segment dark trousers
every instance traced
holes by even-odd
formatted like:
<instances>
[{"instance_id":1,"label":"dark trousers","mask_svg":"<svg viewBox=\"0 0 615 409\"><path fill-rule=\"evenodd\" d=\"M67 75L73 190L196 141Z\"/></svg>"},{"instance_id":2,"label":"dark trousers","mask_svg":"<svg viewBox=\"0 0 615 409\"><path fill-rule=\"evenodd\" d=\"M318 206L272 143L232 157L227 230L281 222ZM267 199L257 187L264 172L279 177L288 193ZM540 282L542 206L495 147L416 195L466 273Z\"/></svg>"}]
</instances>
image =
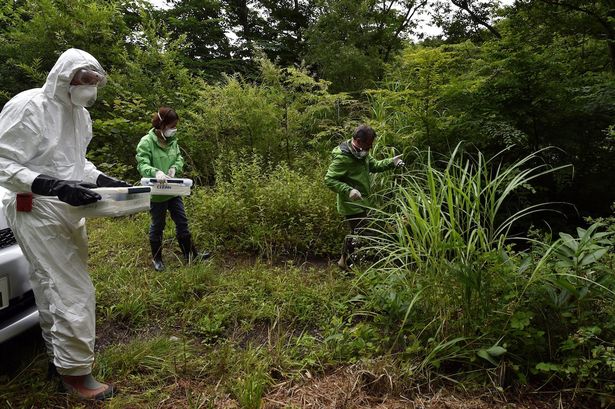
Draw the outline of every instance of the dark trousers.
<instances>
[{"instance_id":1,"label":"dark trousers","mask_svg":"<svg viewBox=\"0 0 615 409\"><path fill-rule=\"evenodd\" d=\"M151 222L149 230L149 235L150 241L162 241L163 232L166 224L166 212L168 210L175 225L177 237L184 237L190 234L187 217L185 213L184 205L181 197L177 196L167 201L161 202L150 202L150 208Z\"/></svg>"},{"instance_id":2,"label":"dark trousers","mask_svg":"<svg viewBox=\"0 0 615 409\"><path fill-rule=\"evenodd\" d=\"M353 239L352 235L361 234L361 230L367 225L367 213L363 212L355 215L346 216L345 220L350 230L350 234L345 237L342 247L342 255L347 257L347 256L351 255L354 251Z\"/></svg>"}]
</instances>

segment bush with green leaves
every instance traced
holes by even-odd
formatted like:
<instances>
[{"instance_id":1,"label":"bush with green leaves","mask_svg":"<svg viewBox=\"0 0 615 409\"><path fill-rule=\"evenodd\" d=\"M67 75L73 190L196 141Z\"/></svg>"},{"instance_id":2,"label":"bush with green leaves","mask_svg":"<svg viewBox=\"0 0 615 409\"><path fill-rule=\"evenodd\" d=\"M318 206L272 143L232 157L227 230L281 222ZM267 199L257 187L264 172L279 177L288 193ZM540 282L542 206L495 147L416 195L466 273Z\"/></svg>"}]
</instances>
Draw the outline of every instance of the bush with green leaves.
<instances>
[{"instance_id":1,"label":"bush with green leaves","mask_svg":"<svg viewBox=\"0 0 615 409\"><path fill-rule=\"evenodd\" d=\"M547 348L532 369L534 373L559 382L590 390L613 393L612 385L615 378L615 364L613 353L615 349L615 324L613 302L615 298L615 278L613 274L613 264L615 260L609 252L613 245L613 232L605 229L603 222L595 222L586 229L578 228L575 236L560 232L560 238L548 246L542 246L537 264L526 285L527 293L521 309L527 318L523 326L543 331Z\"/></svg>"},{"instance_id":2,"label":"bush with green leaves","mask_svg":"<svg viewBox=\"0 0 615 409\"><path fill-rule=\"evenodd\" d=\"M304 157L305 168L292 168L283 162L276 164L268 162L260 155L244 151L240 153L230 151L220 156L216 163L216 187L196 191L189 204L193 217L195 228L202 240L227 250L256 252L261 255L269 257L284 255L326 255L336 253L339 249L344 233L341 219L335 210L333 193L327 189L323 182L325 166L317 157Z\"/></svg>"},{"instance_id":3,"label":"bush with green leaves","mask_svg":"<svg viewBox=\"0 0 615 409\"><path fill-rule=\"evenodd\" d=\"M327 92L327 83L310 77L305 68L282 68L265 59L259 59L260 76L257 81L249 81L240 76L225 76L223 82L195 87L198 98L186 109L183 130L187 135L182 144L195 175L201 177L210 182L214 180L217 171L213 168L214 161L221 154L231 150L249 149L275 163L283 161L290 166L299 161L305 152L322 152L331 148L332 141L347 137L350 127L349 122L355 123L363 112L362 105L343 94L333 96Z\"/></svg>"}]
</instances>

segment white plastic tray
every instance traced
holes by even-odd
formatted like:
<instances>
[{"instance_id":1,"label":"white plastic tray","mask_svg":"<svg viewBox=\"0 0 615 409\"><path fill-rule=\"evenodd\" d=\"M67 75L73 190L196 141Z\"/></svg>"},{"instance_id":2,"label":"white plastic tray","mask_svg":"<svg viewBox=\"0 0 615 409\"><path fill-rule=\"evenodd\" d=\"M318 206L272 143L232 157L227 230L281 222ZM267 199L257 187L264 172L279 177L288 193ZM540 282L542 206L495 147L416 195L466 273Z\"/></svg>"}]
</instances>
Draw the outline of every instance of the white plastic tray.
<instances>
[{"instance_id":1,"label":"white plastic tray","mask_svg":"<svg viewBox=\"0 0 615 409\"><path fill-rule=\"evenodd\" d=\"M149 210L150 206L151 188L146 186L137 186L135 187L103 188L90 189L102 195L102 199L94 203L76 207L71 207L71 210L76 216L89 218L98 217L116 217L128 215L142 211Z\"/></svg>"},{"instance_id":2,"label":"white plastic tray","mask_svg":"<svg viewBox=\"0 0 615 409\"><path fill-rule=\"evenodd\" d=\"M142 178L140 183L144 186L151 186L151 195L180 196L186 196L190 195L191 189L193 182L191 179L171 178L167 179L165 183L160 183L154 178Z\"/></svg>"}]
</instances>

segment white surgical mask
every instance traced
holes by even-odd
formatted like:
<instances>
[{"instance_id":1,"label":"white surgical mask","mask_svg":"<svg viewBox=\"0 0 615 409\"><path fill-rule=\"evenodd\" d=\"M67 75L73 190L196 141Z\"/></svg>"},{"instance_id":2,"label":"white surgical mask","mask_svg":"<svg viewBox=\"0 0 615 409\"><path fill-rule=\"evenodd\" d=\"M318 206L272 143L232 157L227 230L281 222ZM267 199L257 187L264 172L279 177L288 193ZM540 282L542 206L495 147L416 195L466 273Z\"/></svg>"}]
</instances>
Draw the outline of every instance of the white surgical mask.
<instances>
[{"instance_id":1,"label":"white surgical mask","mask_svg":"<svg viewBox=\"0 0 615 409\"><path fill-rule=\"evenodd\" d=\"M89 107L93 105L96 100L97 94L97 85L72 85L69 90L71 101L74 105L85 107Z\"/></svg>"},{"instance_id":2,"label":"white surgical mask","mask_svg":"<svg viewBox=\"0 0 615 409\"><path fill-rule=\"evenodd\" d=\"M351 140L351 152L357 159L361 159L365 158L368 154L368 150L363 150L357 146L355 145L354 141Z\"/></svg>"},{"instance_id":3,"label":"white surgical mask","mask_svg":"<svg viewBox=\"0 0 615 409\"><path fill-rule=\"evenodd\" d=\"M173 129L168 129L162 132L163 136L166 138L170 138L174 136L176 134L177 130L176 128L171 128Z\"/></svg>"}]
</instances>

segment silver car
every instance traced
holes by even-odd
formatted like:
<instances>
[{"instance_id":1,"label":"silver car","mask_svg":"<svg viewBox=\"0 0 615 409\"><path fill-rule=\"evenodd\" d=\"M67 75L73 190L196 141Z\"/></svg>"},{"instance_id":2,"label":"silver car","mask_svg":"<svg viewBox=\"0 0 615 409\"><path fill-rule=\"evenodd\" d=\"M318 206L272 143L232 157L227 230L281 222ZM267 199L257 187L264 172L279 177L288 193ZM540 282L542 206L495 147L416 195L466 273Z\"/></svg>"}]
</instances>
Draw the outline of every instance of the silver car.
<instances>
[{"instance_id":1,"label":"silver car","mask_svg":"<svg viewBox=\"0 0 615 409\"><path fill-rule=\"evenodd\" d=\"M0 186L0 343L14 337L39 324L38 314L29 278L31 267L25 258L13 235L6 221L2 200L8 191Z\"/></svg>"}]
</instances>

